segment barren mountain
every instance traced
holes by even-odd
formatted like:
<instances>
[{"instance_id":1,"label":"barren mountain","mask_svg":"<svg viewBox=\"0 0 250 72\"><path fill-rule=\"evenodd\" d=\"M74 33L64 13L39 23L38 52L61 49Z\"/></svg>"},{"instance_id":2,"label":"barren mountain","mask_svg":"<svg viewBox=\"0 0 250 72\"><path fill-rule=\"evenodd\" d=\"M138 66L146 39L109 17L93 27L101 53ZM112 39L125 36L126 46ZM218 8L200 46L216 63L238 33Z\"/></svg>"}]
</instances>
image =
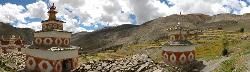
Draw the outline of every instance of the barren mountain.
<instances>
[{"instance_id":1,"label":"barren mountain","mask_svg":"<svg viewBox=\"0 0 250 72\"><path fill-rule=\"evenodd\" d=\"M163 37L166 37L170 31L167 31L167 29L172 28L176 25L179 20L184 28L192 29L196 29L203 30L212 28L213 29L221 28L228 31L235 31L240 29L241 28L245 28L245 31L250 31L250 19L250 14L239 15L227 14L220 14L212 16L201 14L176 15L175 13L175 15L171 15L166 17L160 17L156 19L146 22L141 25L138 25L126 24L114 27L106 27L100 30L97 30L93 32L82 32L74 34L72 38L72 44L78 46L82 47L83 50L81 50L83 53L94 52L107 49L110 48L116 48L125 44L135 44L145 42L145 41L156 40ZM33 33L34 31L30 29L21 29L10 26L12 25L0 23L0 35L6 35L15 34L20 35L25 38L24 39L30 43L32 41L33 37Z\"/></svg>"},{"instance_id":2,"label":"barren mountain","mask_svg":"<svg viewBox=\"0 0 250 72\"><path fill-rule=\"evenodd\" d=\"M105 28L97 31L82 34L82 36L80 32L76 37L73 38L79 38L77 39L73 39L73 45L75 45L79 46L83 48L82 52L92 52L102 50L107 48L111 48L119 46L121 46L124 44L128 44L139 43L151 40L156 40L162 37L166 37L169 32L167 29L172 28L176 25L179 20L183 26L189 29L197 29L201 30L210 29L214 29L221 28L228 31L235 31L240 29L241 28L245 28L246 31L250 31L250 24L248 24L250 21L250 14L238 15L226 14L222 14L211 16L206 15L202 14L189 14L187 15L173 15L165 17L161 17L144 23L145 24L139 25L121 25L121 26Z\"/></svg>"}]
</instances>

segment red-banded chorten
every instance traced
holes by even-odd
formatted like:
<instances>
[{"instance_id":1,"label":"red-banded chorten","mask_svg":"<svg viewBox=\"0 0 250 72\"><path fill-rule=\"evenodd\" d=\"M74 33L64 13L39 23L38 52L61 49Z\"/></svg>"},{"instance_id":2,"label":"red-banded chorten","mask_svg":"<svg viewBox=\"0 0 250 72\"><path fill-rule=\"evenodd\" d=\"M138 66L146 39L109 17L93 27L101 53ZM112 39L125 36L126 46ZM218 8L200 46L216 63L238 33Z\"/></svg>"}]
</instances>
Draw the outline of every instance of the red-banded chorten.
<instances>
[{"instance_id":1,"label":"red-banded chorten","mask_svg":"<svg viewBox=\"0 0 250 72\"><path fill-rule=\"evenodd\" d=\"M13 35L11 36L9 37L11 38L4 38L4 36L1 36L0 43L0 48L2 49L3 53L5 53L10 52L15 50L20 51L22 50L20 49L26 47L24 46L25 42L20 36L16 37L17 36Z\"/></svg>"},{"instance_id":2,"label":"red-banded chorten","mask_svg":"<svg viewBox=\"0 0 250 72\"><path fill-rule=\"evenodd\" d=\"M176 27L171 29L175 29L169 33L170 40L168 44L162 47L163 51L162 55L165 63L169 65L179 66L188 64L189 63L195 60L195 46L197 46L191 43L191 42L187 40L188 34L188 32L183 29L180 25L180 22L178 22Z\"/></svg>"},{"instance_id":3,"label":"red-banded chorten","mask_svg":"<svg viewBox=\"0 0 250 72\"><path fill-rule=\"evenodd\" d=\"M22 53L23 52L27 55L26 60L26 67L29 71L40 72L63 72L61 71L69 72L74 69L78 66L78 59L77 61L78 55L78 51L79 47L73 46L70 45L71 36L71 32L63 31L63 24L64 22L56 19L56 15L57 11L55 11L56 7L53 4L48 12L49 16L49 19L41 22L42 24L42 30L34 33L34 41L33 45L29 46L28 48L22 49Z\"/></svg>"}]
</instances>

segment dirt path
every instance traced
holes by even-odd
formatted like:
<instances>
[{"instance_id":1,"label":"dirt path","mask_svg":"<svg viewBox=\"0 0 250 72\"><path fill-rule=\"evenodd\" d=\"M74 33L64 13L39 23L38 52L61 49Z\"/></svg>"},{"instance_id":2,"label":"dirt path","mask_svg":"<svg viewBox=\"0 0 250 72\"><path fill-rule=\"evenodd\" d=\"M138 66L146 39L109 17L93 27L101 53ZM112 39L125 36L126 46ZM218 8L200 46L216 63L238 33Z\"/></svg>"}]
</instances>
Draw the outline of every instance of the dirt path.
<instances>
[{"instance_id":1,"label":"dirt path","mask_svg":"<svg viewBox=\"0 0 250 72\"><path fill-rule=\"evenodd\" d=\"M222 62L227 60L231 58L232 57L224 57L214 60L206 62L203 63L207 66L205 68L200 71L202 72L211 72L218 67L219 67Z\"/></svg>"}]
</instances>

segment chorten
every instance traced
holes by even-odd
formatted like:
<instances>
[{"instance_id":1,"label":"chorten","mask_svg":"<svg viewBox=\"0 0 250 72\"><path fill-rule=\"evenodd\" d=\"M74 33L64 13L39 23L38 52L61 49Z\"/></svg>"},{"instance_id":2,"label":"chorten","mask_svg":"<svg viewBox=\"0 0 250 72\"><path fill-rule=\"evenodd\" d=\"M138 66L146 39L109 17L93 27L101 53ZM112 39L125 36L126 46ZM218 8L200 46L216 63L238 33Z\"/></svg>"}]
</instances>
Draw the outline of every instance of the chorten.
<instances>
[{"instance_id":1,"label":"chorten","mask_svg":"<svg viewBox=\"0 0 250 72\"><path fill-rule=\"evenodd\" d=\"M20 36L16 37L17 36L13 35L8 38L4 38L2 34L0 41L0 49L2 49L3 53L7 53L13 51L20 51L22 50L20 49L25 47L25 42Z\"/></svg>"},{"instance_id":2,"label":"chorten","mask_svg":"<svg viewBox=\"0 0 250 72\"><path fill-rule=\"evenodd\" d=\"M71 32L63 31L63 24L64 22L56 19L56 15L57 11L55 11L56 7L53 4L48 12L49 16L48 20L42 21L42 30L34 33L34 41L33 45L32 45L27 48L22 49L22 53L23 52L27 55L26 58L26 68L28 71L37 72L61 72L63 71L68 72L74 69L78 66L78 59L77 61L78 55L78 51L79 47L73 46L70 45L71 36Z\"/></svg>"},{"instance_id":3,"label":"chorten","mask_svg":"<svg viewBox=\"0 0 250 72\"><path fill-rule=\"evenodd\" d=\"M163 51L162 55L163 55L164 62L169 65L180 66L188 64L193 61L195 60L195 45L189 41L187 39L188 35L189 35L187 30L184 29L181 25L180 20L179 22L178 20L177 26L176 26L173 28L167 29L171 31L171 33L169 33L170 41L166 45L162 47ZM181 15L182 14L178 15L181 16ZM179 18L177 19L179 20Z\"/></svg>"}]
</instances>

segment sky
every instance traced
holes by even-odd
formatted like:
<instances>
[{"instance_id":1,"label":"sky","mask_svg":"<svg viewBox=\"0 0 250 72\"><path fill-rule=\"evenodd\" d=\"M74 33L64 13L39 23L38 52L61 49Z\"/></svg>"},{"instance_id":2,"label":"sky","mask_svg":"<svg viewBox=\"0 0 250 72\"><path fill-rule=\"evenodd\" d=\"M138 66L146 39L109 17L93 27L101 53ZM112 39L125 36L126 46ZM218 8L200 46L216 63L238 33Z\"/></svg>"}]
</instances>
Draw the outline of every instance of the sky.
<instances>
[{"instance_id":1,"label":"sky","mask_svg":"<svg viewBox=\"0 0 250 72\"><path fill-rule=\"evenodd\" d=\"M15 27L24 28L29 28L33 29L37 31L41 30L41 20L47 20L48 16L47 12L49 7L54 3L57 8L56 10L58 11L57 16L58 19L64 21L64 30L69 31L75 33L85 31L90 32L109 26L118 26L124 24L130 24L139 25L143 23L157 18L162 17L168 16L174 14L178 14L180 11L183 14L200 13L210 15L214 15L222 13L229 13L241 15L245 13L250 13L250 0L0 0L0 22L8 23Z\"/></svg>"}]
</instances>

